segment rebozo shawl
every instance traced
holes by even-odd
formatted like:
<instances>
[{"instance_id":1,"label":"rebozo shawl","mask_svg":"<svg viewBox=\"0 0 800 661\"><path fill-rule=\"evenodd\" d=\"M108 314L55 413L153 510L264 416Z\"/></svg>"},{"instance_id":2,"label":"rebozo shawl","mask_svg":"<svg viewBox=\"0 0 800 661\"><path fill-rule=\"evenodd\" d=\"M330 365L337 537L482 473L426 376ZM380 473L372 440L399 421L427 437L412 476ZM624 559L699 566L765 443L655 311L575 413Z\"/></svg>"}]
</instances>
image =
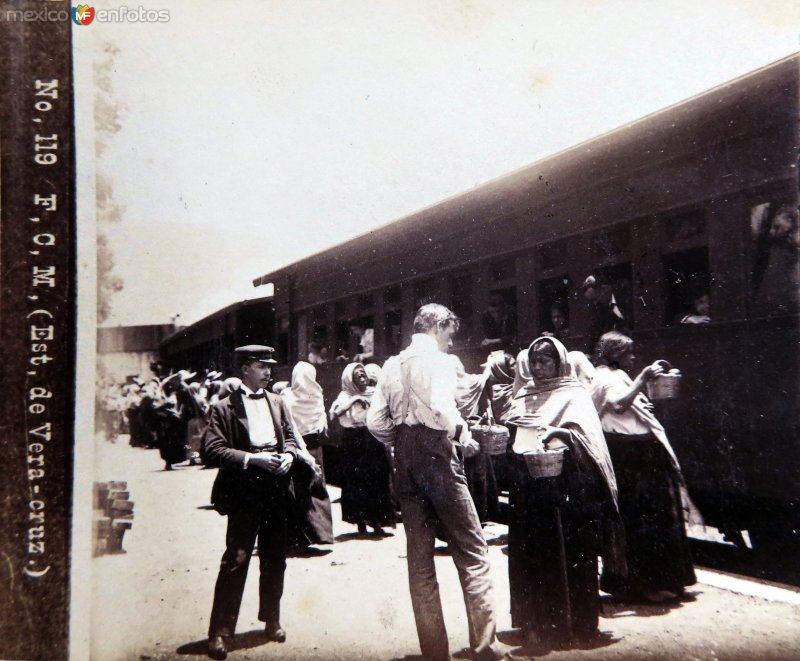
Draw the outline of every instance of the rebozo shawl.
<instances>
[{"instance_id":1,"label":"rebozo shawl","mask_svg":"<svg viewBox=\"0 0 800 661\"><path fill-rule=\"evenodd\" d=\"M297 432L302 436L321 432L327 428L327 419L325 411L322 387L316 382L316 370L314 366L304 361L299 361L293 369L291 379L291 386L281 391L281 396L294 421Z\"/></svg>"},{"instance_id":2,"label":"rebozo shawl","mask_svg":"<svg viewBox=\"0 0 800 661\"><path fill-rule=\"evenodd\" d=\"M523 387L532 382L532 375L530 369L528 353L530 352L527 348L518 353L517 357L515 374L513 386L513 394L516 396Z\"/></svg>"},{"instance_id":3,"label":"rebozo shawl","mask_svg":"<svg viewBox=\"0 0 800 661\"><path fill-rule=\"evenodd\" d=\"M508 361L507 354L503 351L495 351L490 354L486 363L493 381L491 388L491 406L495 422L504 423L512 411L513 403L513 384L516 378L516 370Z\"/></svg>"},{"instance_id":4,"label":"rebozo shawl","mask_svg":"<svg viewBox=\"0 0 800 661\"><path fill-rule=\"evenodd\" d=\"M457 407L462 417L466 419L472 416L480 415L480 400L485 388L487 377L485 373L480 375L468 374L459 358L453 354L448 354L446 357L456 365L457 383L455 397Z\"/></svg>"},{"instance_id":5,"label":"rebozo shawl","mask_svg":"<svg viewBox=\"0 0 800 661\"><path fill-rule=\"evenodd\" d=\"M512 411L507 423L519 427L554 427L569 431L569 438L563 438L580 472L589 475L597 482L604 497L604 559L618 571L625 572L624 536L619 518L617 485L612 463L605 440L601 424L590 395L574 376L565 346L557 339L547 335L534 340L528 350L541 341L550 342L559 354L559 372L557 377L536 383L531 378L514 397ZM528 363L527 352L524 352L526 366Z\"/></svg>"}]
</instances>

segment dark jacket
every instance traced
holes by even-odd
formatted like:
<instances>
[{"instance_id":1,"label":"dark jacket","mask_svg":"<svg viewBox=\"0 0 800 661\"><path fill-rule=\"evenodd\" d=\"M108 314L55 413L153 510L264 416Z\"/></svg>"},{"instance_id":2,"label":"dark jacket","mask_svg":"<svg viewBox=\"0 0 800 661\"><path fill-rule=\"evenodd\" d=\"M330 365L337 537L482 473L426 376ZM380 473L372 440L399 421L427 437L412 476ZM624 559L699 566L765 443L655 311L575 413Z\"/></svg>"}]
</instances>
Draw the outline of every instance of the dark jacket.
<instances>
[{"instance_id":1,"label":"dark jacket","mask_svg":"<svg viewBox=\"0 0 800 661\"><path fill-rule=\"evenodd\" d=\"M244 469L244 459L251 446L248 423L240 389L214 406L202 442L208 464L220 468L212 489L211 502L220 514L226 514L246 504L259 493L258 480L271 478L285 480L287 489L290 484L289 475L279 477L256 468ZM292 425L280 397L268 392L266 402L272 415L279 452L288 452L297 457L297 446Z\"/></svg>"}]
</instances>

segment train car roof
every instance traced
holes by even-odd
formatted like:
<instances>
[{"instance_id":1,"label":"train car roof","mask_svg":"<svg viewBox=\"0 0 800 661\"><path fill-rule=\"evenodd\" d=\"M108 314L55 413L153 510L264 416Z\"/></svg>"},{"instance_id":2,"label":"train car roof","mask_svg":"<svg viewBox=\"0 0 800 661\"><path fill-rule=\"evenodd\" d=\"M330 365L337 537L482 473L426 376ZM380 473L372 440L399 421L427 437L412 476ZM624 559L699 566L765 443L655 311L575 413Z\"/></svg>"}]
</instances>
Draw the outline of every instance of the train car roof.
<instances>
[{"instance_id":1,"label":"train car roof","mask_svg":"<svg viewBox=\"0 0 800 661\"><path fill-rule=\"evenodd\" d=\"M401 241L407 246L422 245L435 240L442 234L453 234L466 226L493 221L522 210L534 215L554 199L554 194L573 193L588 185L587 178L597 185L597 178L618 179L621 175L743 134L785 121L785 117L774 109L787 106L787 92L796 91L800 62L800 54L795 54L606 133L544 158L532 164L369 231L352 239L270 272L252 281L256 287L290 276L313 271L315 280L342 271L359 260L380 258L381 252ZM785 109L797 120L797 98Z\"/></svg>"},{"instance_id":2,"label":"train car roof","mask_svg":"<svg viewBox=\"0 0 800 661\"><path fill-rule=\"evenodd\" d=\"M178 350L187 342L191 345L193 337L202 329L213 325L226 317L231 313L243 308L259 304L267 303L273 301L273 296L266 296L242 300L231 304L212 313L192 324L178 330L166 337L159 343L159 347L165 347L169 346Z\"/></svg>"}]
</instances>

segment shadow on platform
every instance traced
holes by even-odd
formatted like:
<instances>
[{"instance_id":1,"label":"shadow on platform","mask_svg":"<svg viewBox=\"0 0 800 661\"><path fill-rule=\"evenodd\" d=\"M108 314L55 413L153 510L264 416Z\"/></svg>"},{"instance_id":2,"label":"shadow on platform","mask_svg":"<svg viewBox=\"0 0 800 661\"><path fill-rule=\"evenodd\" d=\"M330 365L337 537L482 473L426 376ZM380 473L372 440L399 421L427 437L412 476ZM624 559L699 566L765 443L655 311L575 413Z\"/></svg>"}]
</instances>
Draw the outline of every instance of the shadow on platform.
<instances>
[{"instance_id":1,"label":"shadow on platform","mask_svg":"<svg viewBox=\"0 0 800 661\"><path fill-rule=\"evenodd\" d=\"M250 649L270 644L266 637L263 629L257 629L234 635L232 638L226 640L226 645L229 652L245 649ZM199 655L206 656L208 651L208 639L203 639L182 645L176 649L176 654L181 655Z\"/></svg>"}]
</instances>

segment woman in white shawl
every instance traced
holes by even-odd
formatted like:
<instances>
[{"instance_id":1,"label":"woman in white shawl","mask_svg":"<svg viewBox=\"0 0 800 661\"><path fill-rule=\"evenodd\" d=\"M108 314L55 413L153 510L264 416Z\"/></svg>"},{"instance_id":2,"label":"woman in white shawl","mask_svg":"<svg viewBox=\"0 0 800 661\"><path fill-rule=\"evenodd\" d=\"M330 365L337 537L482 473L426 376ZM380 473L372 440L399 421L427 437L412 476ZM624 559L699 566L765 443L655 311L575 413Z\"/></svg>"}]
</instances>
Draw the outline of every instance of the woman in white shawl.
<instances>
[{"instance_id":1,"label":"woman in white shawl","mask_svg":"<svg viewBox=\"0 0 800 661\"><path fill-rule=\"evenodd\" d=\"M652 600L681 595L685 587L696 582L684 524L691 508L677 459L663 427L653 414L651 404L643 392L647 382L662 373L662 367L656 363L645 367L633 381L627 373L635 365L634 344L632 338L612 330L601 337L595 351L596 371L593 380L591 395L601 421L619 485L619 505L626 532L628 576L624 578L604 568L602 584L604 590L619 597Z\"/></svg>"},{"instance_id":2,"label":"woman in white shawl","mask_svg":"<svg viewBox=\"0 0 800 661\"><path fill-rule=\"evenodd\" d=\"M314 366L301 360L294 366L291 377L291 385L281 390L280 395L292 417L295 428L304 441L307 451L312 455L319 466L323 468L323 456L321 443L327 436L328 425L326 415L322 387L316 382L316 370Z\"/></svg>"},{"instance_id":3,"label":"woman in white shawl","mask_svg":"<svg viewBox=\"0 0 800 661\"><path fill-rule=\"evenodd\" d=\"M390 465L386 447L370 434L366 426L366 417L375 388L369 385L369 378L363 364L351 363L344 369L341 380L342 390L330 409L331 419L337 419L343 428L342 453L344 468L341 501L343 521L357 525L360 534L366 534L368 525L372 527L376 536L386 536L390 534L383 531L382 525L395 525L395 510L392 501L390 483Z\"/></svg>"},{"instance_id":4,"label":"woman in white shawl","mask_svg":"<svg viewBox=\"0 0 800 661\"><path fill-rule=\"evenodd\" d=\"M598 417L588 393L575 377L563 344L554 337L539 337L520 360L531 373L515 396L508 424L514 440L510 456L509 529L509 571L512 623L523 630L531 643L557 645L574 638L587 639L596 635L600 608L597 557L602 554L605 565L624 573L624 546L616 499L616 482ZM565 449L564 469L560 476L534 478L529 475L523 454L542 449Z\"/></svg>"},{"instance_id":5,"label":"woman in white shawl","mask_svg":"<svg viewBox=\"0 0 800 661\"><path fill-rule=\"evenodd\" d=\"M295 516L289 523L290 540L295 548L301 551L310 544L329 544L334 542L331 505L324 478L322 441L327 437L327 425L322 388L316 381L316 369L309 363L300 361L293 368L290 387L282 388L280 395L289 413L301 451L300 458L304 461L298 462L292 473L294 486Z\"/></svg>"}]
</instances>

